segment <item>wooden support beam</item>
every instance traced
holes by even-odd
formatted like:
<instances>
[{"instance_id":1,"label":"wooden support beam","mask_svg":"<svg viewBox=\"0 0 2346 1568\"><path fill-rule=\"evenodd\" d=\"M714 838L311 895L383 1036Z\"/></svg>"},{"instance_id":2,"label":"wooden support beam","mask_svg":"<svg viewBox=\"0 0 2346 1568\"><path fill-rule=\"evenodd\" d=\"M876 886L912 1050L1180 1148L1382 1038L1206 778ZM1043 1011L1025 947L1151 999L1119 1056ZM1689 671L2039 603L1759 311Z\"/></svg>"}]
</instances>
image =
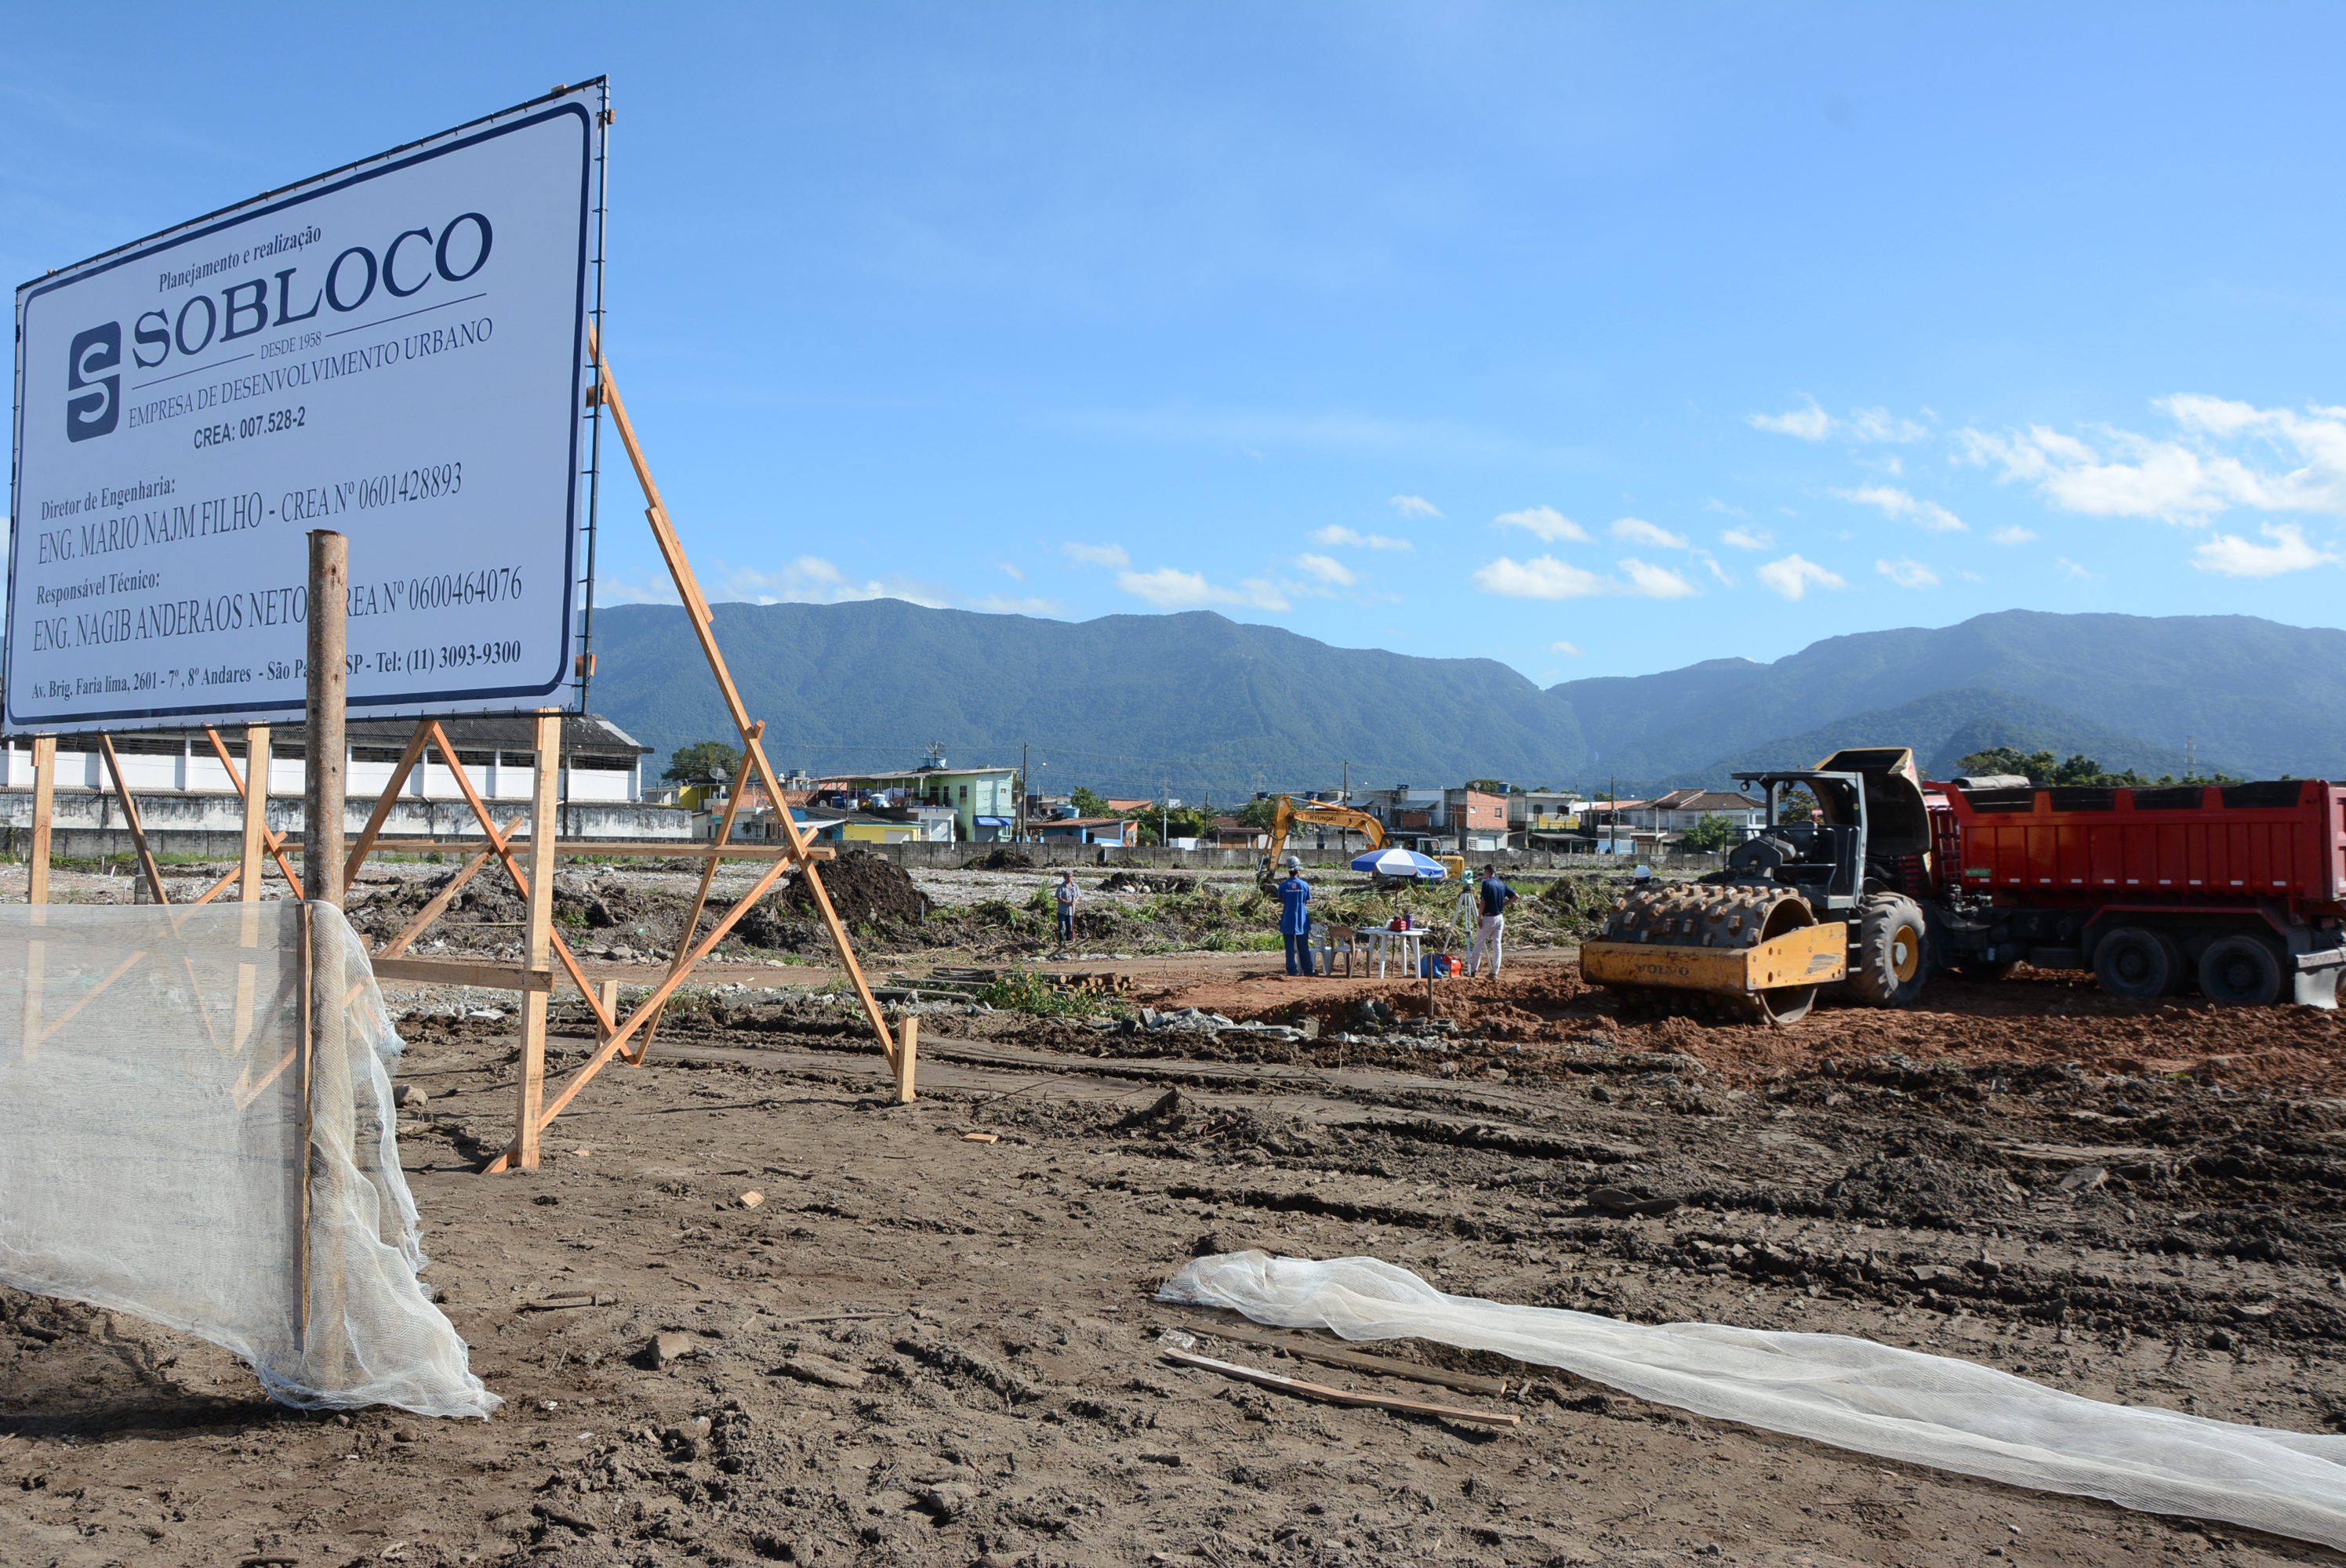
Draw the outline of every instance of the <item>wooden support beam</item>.
<instances>
[{"instance_id":1,"label":"wooden support beam","mask_svg":"<svg viewBox=\"0 0 2346 1568\"><path fill-rule=\"evenodd\" d=\"M486 866L495 851L484 847L474 854L454 876L434 896L399 932L379 949L376 959L395 958L446 911L465 886ZM515 830L525 820L516 816L502 830L508 842Z\"/></svg>"},{"instance_id":2,"label":"wooden support beam","mask_svg":"<svg viewBox=\"0 0 2346 1568\"><path fill-rule=\"evenodd\" d=\"M256 790L261 802L260 831L263 845L274 860L296 900L304 897L303 885L290 859L290 853L302 852L301 845L289 844L283 836L266 827L265 812L268 786L268 739L270 732L267 727L255 727L260 738L259 751L249 748L248 760L259 758L261 766L249 777L240 773L216 730L207 728L206 735L229 778L247 804L248 820Z\"/></svg>"},{"instance_id":3,"label":"wooden support beam","mask_svg":"<svg viewBox=\"0 0 2346 1568\"><path fill-rule=\"evenodd\" d=\"M126 823L131 832L140 868L157 904L168 904L168 900L159 878L159 870L148 847L138 809L109 735L100 732L98 737L101 753L124 810Z\"/></svg>"},{"instance_id":4,"label":"wooden support beam","mask_svg":"<svg viewBox=\"0 0 2346 1568\"><path fill-rule=\"evenodd\" d=\"M450 763L459 788L517 891L526 900L534 882L515 860L511 844L496 830L487 807L457 761L456 752L439 723L431 722L432 743ZM616 1022L602 1013L588 978L558 931L552 937L553 952L586 999L598 1023L598 1038L608 1032ZM547 852L558 854L558 842Z\"/></svg>"},{"instance_id":5,"label":"wooden support beam","mask_svg":"<svg viewBox=\"0 0 2346 1568\"><path fill-rule=\"evenodd\" d=\"M404 983L455 985L503 990L543 996L552 992L554 980L552 969L453 960L376 957L370 961L376 979Z\"/></svg>"},{"instance_id":6,"label":"wooden support beam","mask_svg":"<svg viewBox=\"0 0 2346 1568\"><path fill-rule=\"evenodd\" d=\"M429 734L426 720L418 724L396 762L393 773L378 797L374 809L352 849L345 867L344 886L354 882L361 866L397 803L399 792L423 751Z\"/></svg>"},{"instance_id":7,"label":"wooden support beam","mask_svg":"<svg viewBox=\"0 0 2346 1568\"><path fill-rule=\"evenodd\" d=\"M546 711L536 721L532 815L533 840L527 894L526 962L532 970L549 968L552 956L561 732L561 714ZM533 991L524 995L520 1072L517 1097L514 1165L525 1171L539 1166L548 993Z\"/></svg>"},{"instance_id":8,"label":"wooden support beam","mask_svg":"<svg viewBox=\"0 0 2346 1568\"><path fill-rule=\"evenodd\" d=\"M270 836L266 812L270 769L271 731L269 726L248 725L246 728L246 773L240 779L231 768L230 774L243 799L242 835L240 871L240 901L249 903L261 901L264 855ZM221 749L217 731L207 730L216 748Z\"/></svg>"},{"instance_id":9,"label":"wooden support beam","mask_svg":"<svg viewBox=\"0 0 2346 1568\"><path fill-rule=\"evenodd\" d=\"M683 975L671 973L568 1079L546 1106L541 1126L549 1125L681 983ZM769 867L749 891L694 949L690 968L707 957L787 868L778 863ZM484 1174L495 1174L509 1168L516 1152L511 1147L484 1167Z\"/></svg>"},{"instance_id":10,"label":"wooden support beam","mask_svg":"<svg viewBox=\"0 0 2346 1568\"><path fill-rule=\"evenodd\" d=\"M778 776L763 748L761 728L753 725L713 633L713 616L666 508L625 405L597 338L591 341L600 400L611 416L647 501L647 517L699 642L760 781L776 808L775 815L841 961L892 1069L899 1054L886 1018L862 972L847 932L829 898L801 828L790 814Z\"/></svg>"},{"instance_id":11,"label":"wooden support beam","mask_svg":"<svg viewBox=\"0 0 2346 1568\"><path fill-rule=\"evenodd\" d=\"M713 853L704 863L699 884L680 930L670 972L680 969L697 934L719 862ZM729 840L750 776L750 763L745 754L712 841L711 849L721 849ZM630 1065L642 1066L654 1039L660 1017L656 1012L644 1028L638 1048L622 1058Z\"/></svg>"},{"instance_id":12,"label":"wooden support beam","mask_svg":"<svg viewBox=\"0 0 2346 1568\"><path fill-rule=\"evenodd\" d=\"M709 860L750 862L796 861L801 858L786 845L735 841L718 849L701 840L684 840L671 844L659 841L568 840L558 841L554 851L560 858ZM406 839L379 836L370 847L370 855L423 854L471 854L483 850L487 840L485 835L477 839ZM837 851L827 846L810 846L804 854L807 860L825 861L834 859ZM503 843L517 853L529 851L533 841L527 834L506 837ZM285 847L299 853L303 846L296 841Z\"/></svg>"},{"instance_id":13,"label":"wooden support beam","mask_svg":"<svg viewBox=\"0 0 2346 1568\"><path fill-rule=\"evenodd\" d=\"M916 1099L914 1080L916 1064L919 1018L916 1014L908 1014L900 1022L897 1055L894 1067L896 1099L899 1104L911 1104Z\"/></svg>"},{"instance_id":14,"label":"wooden support beam","mask_svg":"<svg viewBox=\"0 0 2346 1568\"><path fill-rule=\"evenodd\" d=\"M28 856L28 902L35 905L47 904L51 868L54 818L56 738L51 734L34 738L33 823Z\"/></svg>"}]
</instances>

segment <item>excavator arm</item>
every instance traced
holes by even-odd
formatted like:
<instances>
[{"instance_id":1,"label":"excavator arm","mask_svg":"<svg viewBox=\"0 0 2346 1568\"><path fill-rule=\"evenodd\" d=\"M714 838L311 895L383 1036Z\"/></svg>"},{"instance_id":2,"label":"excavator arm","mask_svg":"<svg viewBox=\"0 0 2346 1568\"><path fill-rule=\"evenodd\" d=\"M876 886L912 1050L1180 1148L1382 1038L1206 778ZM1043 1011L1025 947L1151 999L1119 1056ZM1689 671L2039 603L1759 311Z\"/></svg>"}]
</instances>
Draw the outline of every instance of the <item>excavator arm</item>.
<instances>
[{"instance_id":1,"label":"excavator arm","mask_svg":"<svg viewBox=\"0 0 2346 1568\"><path fill-rule=\"evenodd\" d=\"M1318 805L1297 807L1290 797L1281 797L1277 804L1267 863L1275 868L1284 852L1292 830L1298 824L1335 827L1362 834L1368 840L1371 850L1385 848L1386 840L1384 827L1374 816L1347 807Z\"/></svg>"}]
</instances>

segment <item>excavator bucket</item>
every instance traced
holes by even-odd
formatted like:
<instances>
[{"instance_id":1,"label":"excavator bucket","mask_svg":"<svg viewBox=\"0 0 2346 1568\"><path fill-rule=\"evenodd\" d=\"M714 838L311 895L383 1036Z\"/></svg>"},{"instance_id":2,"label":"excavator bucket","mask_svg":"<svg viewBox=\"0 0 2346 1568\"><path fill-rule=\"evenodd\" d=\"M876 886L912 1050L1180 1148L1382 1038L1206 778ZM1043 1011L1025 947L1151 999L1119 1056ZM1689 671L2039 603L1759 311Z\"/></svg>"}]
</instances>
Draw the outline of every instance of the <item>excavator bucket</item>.
<instances>
[{"instance_id":1,"label":"excavator bucket","mask_svg":"<svg viewBox=\"0 0 2346 1568\"><path fill-rule=\"evenodd\" d=\"M1582 944L1579 959L1584 978L1635 999L1673 1006L1701 998L1714 999L1751 1021L1781 1024L1795 1022L1809 1012L1819 987L1846 977L1848 929L1841 921L1818 922L1798 893L1770 887L1680 883L1634 892L1620 901L1600 939Z\"/></svg>"}]
</instances>

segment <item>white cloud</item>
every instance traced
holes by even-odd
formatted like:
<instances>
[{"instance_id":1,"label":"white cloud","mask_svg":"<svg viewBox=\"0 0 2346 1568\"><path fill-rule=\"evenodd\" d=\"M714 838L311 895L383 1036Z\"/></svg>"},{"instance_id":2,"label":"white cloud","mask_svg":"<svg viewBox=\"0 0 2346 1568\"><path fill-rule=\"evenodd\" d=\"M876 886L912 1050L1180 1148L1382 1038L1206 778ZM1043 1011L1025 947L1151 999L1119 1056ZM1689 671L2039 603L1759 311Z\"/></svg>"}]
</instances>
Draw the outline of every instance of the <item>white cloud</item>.
<instances>
[{"instance_id":1,"label":"white cloud","mask_svg":"<svg viewBox=\"0 0 2346 1568\"><path fill-rule=\"evenodd\" d=\"M2011 525L1995 530L1989 536L1993 543L2004 545L2015 545L2035 541L2038 536L2034 531L2019 525Z\"/></svg>"},{"instance_id":2,"label":"white cloud","mask_svg":"<svg viewBox=\"0 0 2346 1568\"><path fill-rule=\"evenodd\" d=\"M1214 584L1202 575L1168 566L1147 572L1122 570L1117 575L1119 586L1127 592L1161 609L1188 609L1217 606L1233 606L1280 612L1290 607L1288 600L1276 585L1263 578L1247 578L1234 588Z\"/></svg>"},{"instance_id":3,"label":"white cloud","mask_svg":"<svg viewBox=\"0 0 2346 1568\"><path fill-rule=\"evenodd\" d=\"M2306 410L2273 409L2202 394L2178 394L2154 401L2177 428L2172 436L2157 437L2115 429L2096 429L2093 442L2040 425L2002 433L1968 429L1957 433L1964 462L2001 467L2003 480L2032 483L2057 508L2091 515L2151 518L2186 524L2202 524L2231 508L2346 515L2346 408L2310 405Z\"/></svg>"},{"instance_id":4,"label":"white cloud","mask_svg":"<svg viewBox=\"0 0 2346 1568\"><path fill-rule=\"evenodd\" d=\"M1545 544L1565 541L1590 543L1590 535L1578 524L1549 506L1538 505L1499 514L1496 519L1498 525L1523 528Z\"/></svg>"},{"instance_id":5,"label":"white cloud","mask_svg":"<svg viewBox=\"0 0 2346 1568\"><path fill-rule=\"evenodd\" d=\"M1624 558L1617 564L1629 581L1623 591L1640 596L1667 599L1698 596L1699 591L1678 571L1633 558Z\"/></svg>"},{"instance_id":6,"label":"white cloud","mask_svg":"<svg viewBox=\"0 0 2346 1568\"><path fill-rule=\"evenodd\" d=\"M1026 573L1012 563L1005 562L996 562L996 568L1015 581L1023 582L1026 580Z\"/></svg>"},{"instance_id":7,"label":"white cloud","mask_svg":"<svg viewBox=\"0 0 2346 1568\"><path fill-rule=\"evenodd\" d=\"M1330 546L1346 546L1376 550L1406 551L1413 549L1413 543L1407 539L1374 534L1364 535L1348 527L1333 524L1317 530L1311 536L1314 542Z\"/></svg>"},{"instance_id":8,"label":"white cloud","mask_svg":"<svg viewBox=\"0 0 2346 1568\"><path fill-rule=\"evenodd\" d=\"M1116 568L1128 567L1131 563L1130 555L1123 545L1116 544L1090 544L1079 542L1067 542L1062 545L1063 554L1080 564Z\"/></svg>"},{"instance_id":9,"label":"white cloud","mask_svg":"<svg viewBox=\"0 0 2346 1568\"><path fill-rule=\"evenodd\" d=\"M2063 557L2056 560L2055 567L2066 576L2076 580L2094 580L2098 575L2074 560Z\"/></svg>"},{"instance_id":10,"label":"white cloud","mask_svg":"<svg viewBox=\"0 0 2346 1568\"><path fill-rule=\"evenodd\" d=\"M1708 551L1696 551L1697 556L1715 580L1724 586L1731 588L1736 585L1734 580L1724 569L1714 555Z\"/></svg>"},{"instance_id":11,"label":"white cloud","mask_svg":"<svg viewBox=\"0 0 2346 1568\"><path fill-rule=\"evenodd\" d=\"M1558 640L1549 645L1550 651L1562 653L1575 657L1580 657L1582 650L1571 641Z\"/></svg>"},{"instance_id":12,"label":"white cloud","mask_svg":"<svg viewBox=\"0 0 2346 1568\"><path fill-rule=\"evenodd\" d=\"M1656 548L1685 549L1688 542L1684 536L1674 534L1643 519L1633 517L1624 517L1615 522L1608 530L1616 539Z\"/></svg>"},{"instance_id":13,"label":"white cloud","mask_svg":"<svg viewBox=\"0 0 2346 1568\"><path fill-rule=\"evenodd\" d=\"M1705 510L1720 514L1740 517L1749 515L1743 509L1730 504L1716 497L1707 497L1703 504Z\"/></svg>"},{"instance_id":14,"label":"white cloud","mask_svg":"<svg viewBox=\"0 0 2346 1568\"><path fill-rule=\"evenodd\" d=\"M1893 561L1886 559L1877 560L1875 570L1902 588L1914 589L1936 586L1941 580L1934 571L1923 564L1905 558Z\"/></svg>"},{"instance_id":15,"label":"white cloud","mask_svg":"<svg viewBox=\"0 0 2346 1568\"><path fill-rule=\"evenodd\" d=\"M1757 551L1768 548L1772 543L1772 535L1764 530L1732 528L1720 533L1719 536L1721 543L1736 548Z\"/></svg>"},{"instance_id":16,"label":"white cloud","mask_svg":"<svg viewBox=\"0 0 2346 1568\"><path fill-rule=\"evenodd\" d=\"M1476 570L1473 581L1484 592L1504 596L1554 600L1598 596L1606 591L1605 581L1595 574L1547 555L1521 563L1504 556Z\"/></svg>"},{"instance_id":17,"label":"white cloud","mask_svg":"<svg viewBox=\"0 0 2346 1568\"><path fill-rule=\"evenodd\" d=\"M1758 569L1760 579L1770 589L1789 599L1801 599L1810 584L1824 588L1839 589L1846 586L1846 581L1841 575L1795 553L1764 565Z\"/></svg>"},{"instance_id":18,"label":"white cloud","mask_svg":"<svg viewBox=\"0 0 2346 1568\"><path fill-rule=\"evenodd\" d=\"M1063 607L1055 600L1046 597L987 595L969 600L964 607L985 613L1048 617L1057 617L1063 615Z\"/></svg>"},{"instance_id":19,"label":"white cloud","mask_svg":"<svg viewBox=\"0 0 2346 1568\"><path fill-rule=\"evenodd\" d=\"M1836 422L1810 397L1805 408L1780 414L1751 414L1746 416L1748 423L1757 429L1813 442L1822 441L1835 427Z\"/></svg>"},{"instance_id":20,"label":"white cloud","mask_svg":"<svg viewBox=\"0 0 2346 1568\"><path fill-rule=\"evenodd\" d=\"M1887 485L1866 485L1854 490L1836 490L1832 493L1844 500L1875 507L1890 517L1909 519L1926 530L1936 532L1964 531L1966 526L1957 515L1938 504L1916 498L1902 489Z\"/></svg>"},{"instance_id":21,"label":"white cloud","mask_svg":"<svg viewBox=\"0 0 2346 1568\"><path fill-rule=\"evenodd\" d=\"M1882 443L1909 443L1924 438L1929 433L1927 427L1914 421L1892 414L1884 408L1854 410L1847 424L1848 433L1858 441Z\"/></svg>"},{"instance_id":22,"label":"white cloud","mask_svg":"<svg viewBox=\"0 0 2346 1568\"><path fill-rule=\"evenodd\" d=\"M1295 564L1321 582L1335 586L1352 586L1359 581L1357 574L1339 561L1329 555L1307 553L1295 557Z\"/></svg>"},{"instance_id":23,"label":"white cloud","mask_svg":"<svg viewBox=\"0 0 2346 1568\"><path fill-rule=\"evenodd\" d=\"M2193 565L2199 569L2233 576L2267 577L2340 563L2340 557L2310 543L2298 524L2262 524L2259 531L2271 543L2259 545L2238 535L2218 534L2195 549Z\"/></svg>"},{"instance_id":24,"label":"white cloud","mask_svg":"<svg viewBox=\"0 0 2346 1568\"><path fill-rule=\"evenodd\" d=\"M1505 596L1556 600L1611 595L1669 599L1696 596L1699 591L1678 571L1627 557L1617 563L1623 575L1610 578L1545 554L1523 562L1504 556L1483 566L1474 574L1474 584L1484 592Z\"/></svg>"},{"instance_id":25,"label":"white cloud","mask_svg":"<svg viewBox=\"0 0 2346 1568\"><path fill-rule=\"evenodd\" d=\"M1397 494L1389 498L1389 504L1399 516L1409 519L1439 519L1444 514L1426 498L1413 494Z\"/></svg>"},{"instance_id":26,"label":"white cloud","mask_svg":"<svg viewBox=\"0 0 2346 1568\"><path fill-rule=\"evenodd\" d=\"M796 603L829 604L882 598L896 598L929 607L946 607L946 601L934 592L908 582L878 579L852 580L831 560L811 555L800 555L774 571L748 567L724 567L719 575L719 597L759 604Z\"/></svg>"}]
</instances>

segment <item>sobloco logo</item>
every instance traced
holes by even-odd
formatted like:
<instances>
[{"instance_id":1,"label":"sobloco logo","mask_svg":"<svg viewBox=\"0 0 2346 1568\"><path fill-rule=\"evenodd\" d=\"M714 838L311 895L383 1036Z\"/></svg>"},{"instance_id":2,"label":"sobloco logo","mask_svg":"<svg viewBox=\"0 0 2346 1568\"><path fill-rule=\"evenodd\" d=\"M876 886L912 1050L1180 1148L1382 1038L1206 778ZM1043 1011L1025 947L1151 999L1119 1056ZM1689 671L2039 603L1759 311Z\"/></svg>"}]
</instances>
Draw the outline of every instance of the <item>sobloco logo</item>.
<instances>
[{"instance_id":1,"label":"sobloco logo","mask_svg":"<svg viewBox=\"0 0 2346 1568\"><path fill-rule=\"evenodd\" d=\"M122 336L119 323L108 322L76 334L71 342L66 416L67 440L76 443L115 431L119 416L119 374L98 374L117 370L122 358Z\"/></svg>"}]
</instances>

